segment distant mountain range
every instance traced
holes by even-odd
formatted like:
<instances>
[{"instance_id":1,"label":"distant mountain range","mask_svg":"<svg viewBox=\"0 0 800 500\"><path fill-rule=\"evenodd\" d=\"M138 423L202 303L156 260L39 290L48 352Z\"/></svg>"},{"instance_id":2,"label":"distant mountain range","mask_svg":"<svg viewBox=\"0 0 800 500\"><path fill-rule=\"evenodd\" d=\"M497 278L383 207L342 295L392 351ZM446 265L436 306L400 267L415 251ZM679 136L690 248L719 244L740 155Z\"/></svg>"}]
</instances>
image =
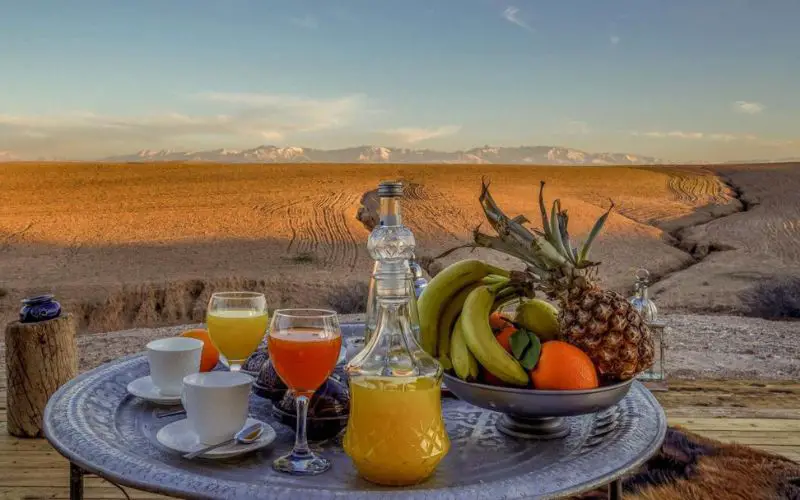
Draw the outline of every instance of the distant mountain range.
<instances>
[{"instance_id":1,"label":"distant mountain range","mask_svg":"<svg viewBox=\"0 0 800 500\"><path fill-rule=\"evenodd\" d=\"M306 162L317 163L415 163L490 164L618 165L648 165L668 163L657 158L626 153L591 153L571 148L547 146L495 147L486 146L463 151L447 152L424 149L394 148L379 146L365 146L328 150L298 147L280 147L266 145L244 150L220 149L201 151L144 150L134 154L108 157L102 161L117 162L195 161L235 163L240 162L263 163L267 162L282 163Z\"/></svg>"},{"instance_id":2,"label":"distant mountain range","mask_svg":"<svg viewBox=\"0 0 800 500\"><path fill-rule=\"evenodd\" d=\"M785 158L774 160L750 160L715 162L701 161L690 161L676 162L653 157L627 153L592 153L576 149L556 146L478 147L463 151L446 152L428 149L399 148L369 145L329 150L291 146L285 147L263 145L250 149L219 149L196 151L158 150L144 150L130 154L114 156L93 160L111 162L186 162L252 163L392 163L487 164L577 165L635 165L735 163L744 164L791 162L800 162L800 158ZM31 160L9 151L0 150L0 162ZM69 161L64 159L39 157L34 161Z\"/></svg>"}]
</instances>

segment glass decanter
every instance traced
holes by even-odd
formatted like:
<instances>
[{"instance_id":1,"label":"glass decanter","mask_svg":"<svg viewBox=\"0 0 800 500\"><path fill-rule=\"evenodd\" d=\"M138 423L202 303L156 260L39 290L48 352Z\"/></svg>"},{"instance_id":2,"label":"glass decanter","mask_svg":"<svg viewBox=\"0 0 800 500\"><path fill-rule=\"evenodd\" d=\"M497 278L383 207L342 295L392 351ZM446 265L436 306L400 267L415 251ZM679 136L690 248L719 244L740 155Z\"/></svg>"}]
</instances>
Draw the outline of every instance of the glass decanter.
<instances>
[{"instance_id":1,"label":"glass decanter","mask_svg":"<svg viewBox=\"0 0 800 500\"><path fill-rule=\"evenodd\" d=\"M397 486L417 484L432 475L439 463L449 450L450 442L445 429L441 405L441 391L442 369L439 363L422 349L415 336L413 325L418 322L411 310L408 290L414 279L400 267L395 273L383 272L375 278L375 289L377 301L376 330L363 350L352 359L345 368L348 375L350 391L350 415L342 444L359 474L368 481L383 485ZM403 249L379 247L372 252L385 258L390 252L395 257L389 261L406 260L412 249Z\"/></svg>"}]
</instances>

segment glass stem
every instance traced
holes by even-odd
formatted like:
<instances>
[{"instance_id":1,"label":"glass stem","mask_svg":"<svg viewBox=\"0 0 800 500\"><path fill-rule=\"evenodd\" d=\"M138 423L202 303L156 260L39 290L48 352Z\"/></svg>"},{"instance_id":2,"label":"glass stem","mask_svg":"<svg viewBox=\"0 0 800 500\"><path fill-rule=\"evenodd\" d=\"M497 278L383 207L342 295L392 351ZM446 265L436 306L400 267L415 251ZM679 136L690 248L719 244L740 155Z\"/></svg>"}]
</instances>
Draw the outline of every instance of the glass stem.
<instances>
[{"instance_id":1,"label":"glass stem","mask_svg":"<svg viewBox=\"0 0 800 500\"><path fill-rule=\"evenodd\" d=\"M296 398L296 410L297 416L296 437L292 455L299 458L307 457L311 455L308 445L306 432L307 416L307 411L309 402L309 398L304 395L298 395Z\"/></svg>"}]
</instances>

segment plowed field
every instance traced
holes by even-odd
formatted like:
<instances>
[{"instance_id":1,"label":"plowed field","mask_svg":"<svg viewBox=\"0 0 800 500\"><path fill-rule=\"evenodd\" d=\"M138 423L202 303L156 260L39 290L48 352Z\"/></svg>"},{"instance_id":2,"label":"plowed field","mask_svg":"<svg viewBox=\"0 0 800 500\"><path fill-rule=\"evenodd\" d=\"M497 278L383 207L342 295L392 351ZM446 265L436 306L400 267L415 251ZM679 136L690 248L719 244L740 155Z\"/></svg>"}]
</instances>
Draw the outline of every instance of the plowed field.
<instances>
[{"instance_id":1,"label":"plowed field","mask_svg":"<svg viewBox=\"0 0 800 500\"><path fill-rule=\"evenodd\" d=\"M787 210L776 216L766 201L776 194L789 197L800 179L793 168L771 170L769 185L753 167L714 169L703 167L618 168L441 165L169 164L0 164L0 289L0 321L14 316L19 298L33 292L52 291L80 317L84 330L92 331L202 320L206 300L212 289L248 286L266 291L271 307L326 305L333 291L367 279L372 265L365 247L368 230L356 216L363 198L381 179L402 178L408 185L404 207L405 222L415 231L420 256L433 256L464 242L483 219L477 199L482 175L490 179L496 200L512 215L526 213L536 226L538 181L545 179L547 200L559 197L569 210L573 238L582 239L612 198L618 206L596 246L594 258L603 262L602 277L607 285L627 292L635 269L643 265L657 275L670 275L660 290L666 308L704 309L695 296L671 282L691 265L692 286L700 286L707 259L724 258L725 252L712 253L699 264L688 252L676 248L678 228L729 243L785 264L797 262L800 247L786 243L796 241L799 220ZM762 201L760 206L742 214L738 195L722 175ZM744 257L736 262L738 275L764 270ZM509 259L481 251L477 254L514 266ZM464 249L444 260L443 264L469 254ZM763 213L757 221L748 219L757 209ZM747 244L740 243L746 227Z\"/></svg>"}]
</instances>

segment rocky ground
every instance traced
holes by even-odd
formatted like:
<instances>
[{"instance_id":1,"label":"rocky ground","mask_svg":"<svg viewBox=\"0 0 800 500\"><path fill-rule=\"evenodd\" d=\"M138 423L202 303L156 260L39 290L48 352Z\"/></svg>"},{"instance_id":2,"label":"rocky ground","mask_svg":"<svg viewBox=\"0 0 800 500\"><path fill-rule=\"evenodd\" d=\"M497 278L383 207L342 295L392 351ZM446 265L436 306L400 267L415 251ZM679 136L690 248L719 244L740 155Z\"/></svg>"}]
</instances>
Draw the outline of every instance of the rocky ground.
<instances>
[{"instance_id":1,"label":"rocky ground","mask_svg":"<svg viewBox=\"0 0 800 500\"><path fill-rule=\"evenodd\" d=\"M759 319L728 316L713 316L672 314L664 317L667 324L665 366L669 379L737 379L760 380L798 380L800 375L800 322L778 322ZM144 345L152 339L176 335L184 330L201 325L186 325L149 329L134 329L115 332L80 336L78 340L80 359L80 369L84 371L122 356L143 351ZM362 319L359 315L342 316L343 321L358 321Z\"/></svg>"},{"instance_id":2,"label":"rocky ground","mask_svg":"<svg viewBox=\"0 0 800 500\"><path fill-rule=\"evenodd\" d=\"M684 379L704 378L725 379L760 379L797 380L800 376L800 321L773 321L735 316L717 316L670 314L664 317L668 326L666 337L666 370L669 377Z\"/></svg>"}]
</instances>

